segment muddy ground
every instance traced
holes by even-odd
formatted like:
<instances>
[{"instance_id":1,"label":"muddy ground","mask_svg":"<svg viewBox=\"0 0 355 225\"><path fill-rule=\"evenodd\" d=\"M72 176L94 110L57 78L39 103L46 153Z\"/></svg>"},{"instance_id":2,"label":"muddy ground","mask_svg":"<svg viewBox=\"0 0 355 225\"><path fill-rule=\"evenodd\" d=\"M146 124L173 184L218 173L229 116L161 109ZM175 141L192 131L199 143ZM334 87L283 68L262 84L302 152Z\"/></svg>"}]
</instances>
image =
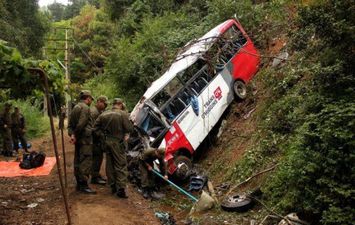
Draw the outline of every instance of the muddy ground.
<instances>
[{"instance_id":1,"label":"muddy ground","mask_svg":"<svg viewBox=\"0 0 355 225\"><path fill-rule=\"evenodd\" d=\"M49 176L31 177L0 178L0 225L48 225L53 224L57 225L66 224L67 222L56 166L55 166ZM129 199L119 199L112 195L108 187L97 185L91 185L98 192L97 195L87 195L79 193L75 191L75 181L73 175L73 147L66 138L65 143L67 154L68 187L67 189L72 220L75 225L92 225L96 224L109 225L155 225L160 223L155 216L149 201L147 201L133 188L129 184L128 191ZM52 144L49 137L30 141L32 144L32 150L43 150L49 156L54 156ZM1 157L0 161L9 160L15 160L15 158L7 158ZM59 150L61 150L60 140L59 142Z\"/></svg>"}]
</instances>

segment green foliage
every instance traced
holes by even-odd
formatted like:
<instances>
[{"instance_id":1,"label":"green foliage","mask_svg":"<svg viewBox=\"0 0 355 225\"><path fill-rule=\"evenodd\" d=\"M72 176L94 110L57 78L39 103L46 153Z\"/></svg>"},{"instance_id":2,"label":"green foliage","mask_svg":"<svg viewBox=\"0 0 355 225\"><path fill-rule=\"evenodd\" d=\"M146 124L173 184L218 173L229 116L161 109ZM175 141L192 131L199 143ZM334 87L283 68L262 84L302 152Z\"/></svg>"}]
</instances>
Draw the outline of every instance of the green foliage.
<instances>
[{"instance_id":1,"label":"green foliage","mask_svg":"<svg viewBox=\"0 0 355 225\"><path fill-rule=\"evenodd\" d=\"M101 76L97 76L89 80L81 86L85 89L89 90L92 92L93 96L97 97L100 95L104 95L108 97L110 102L113 98L119 97L117 95L117 90L115 82L113 79L105 75Z\"/></svg>"},{"instance_id":2,"label":"green foliage","mask_svg":"<svg viewBox=\"0 0 355 225\"><path fill-rule=\"evenodd\" d=\"M29 140L38 137L45 135L49 130L50 127L49 122L49 118L42 113L39 109L40 107L39 103L35 102L36 103L31 104L31 101L27 100L23 101L24 100L19 100L12 102L14 106L20 107L19 108L21 112L24 116L26 121L26 136Z\"/></svg>"},{"instance_id":3,"label":"green foliage","mask_svg":"<svg viewBox=\"0 0 355 225\"><path fill-rule=\"evenodd\" d=\"M41 61L37 60L23 59L21 55L17 49L7 46L6 42L0 40L0 74L2 75L0 79L0 85L1 89L8 90L8 95L12 98L25 98L29 95L34 94L37 92L43 92L42 82L38 75L31 74L28 70L28 68L34 68L32 67L41 68L46 71L51 91L55 93L62 93L64 90L64 83L63 74L60 69L58 65L52 62L48 61Z\"/></svg>"},{"instance_id":4,"label":"green foliage","mask_svg":"<svg viewBox=\"0 0 355 225\"><path fill-rule=\"evenodd\" d=\"M92 5L87 4L81 8L80 15L77 16L70 20L62 21L54 23L53 27L73 27L73 33L69 31L68 38L70 42L69 46L71 51L70 58L71 65L70 67L71 81L75 83L83 83L94 76L102 73L106 58L110 51L112 41L115 37L114 32L115 26L109 19L107 14L103 10L99 9ZM64 51L60 50L58 51L48 50L46 56L54 61L59 60L64 63ZM48 34L48 39L65 39L65 30L54 30ZM57 48L65 49L65 41L59 42L49 41L45 44L47 48Z\"/></svg>"},{"instance_id":5,"label":"green foliage","mask_svg":"<svg viewBox=\"0 0 355 225\"><path fill-rule=\"evenodd\" d=\"M126 38L122 38L116 41L108 61L106 68L106 73L115 79L118 86L118 95L124 95L129 105L134 105L144 92L151 82L160 77L173 58L177 49L182 46L193 37L191 30L192 26L190 21L195 21L198 19L192 17L188 18L185 14L171 13L161 17L149 17L144 19L141 24L141 31L136 33L132 39Z\"/></svg>"},{"instance_id":6,"label":"green foliage","mask_svg":"<svg viewBox=\"0 0 355 225\"><path fill-rule=\"evenodd\" d=\"M266 110L264 116L265 136L261 145L264 152L269 148L273 140L280 140L274 144L275 150L268 153L267 157L274 157L278 154L282 159L277 171L269 180L264 189L269 203L284 213L292 211L300 212L316 223L329 224L351 224L354 220L354 212L352 208L355 190L351 182L355 177L353 166L355 162L354 145L354 117L355 113L354 90L354 64L348 64L353 62L354 52L350 50L354 47L353 41L347 38L339 40L339 36L347 35L352 36L349 26L348 13L349 1L324 1L313 5L301 7L298 22L298 29L291 33L293 49L301 52L294 54L293 61L279 71L268 71L276 73L264 83L272 87L272 98L270 107Z\"/></svg>"},{"instance_id":7,"label":"green foliage","mask_svg":"<svg viewBox=\"0 0 355 225\"><path fill-rule=\"evenodd\" d=\"M60 3L55 2L55 3L48 5L47 7L50 13L52 21L56 21L54 22L61 21L64 17L64 15L65 5L64 5Z\"/></svg>"},{"instance_id":8,"label":"green foliage","mask_svg":"<svg viewBox=\"0 0 355 225\"><path fill-rule=\"evenodd\" d=\"M46 14L43 13L38 10L37 0L30 0L26 1L18 0L14 0L10 1L0 0L0 39L6 40L8 42L13 46L19 49L21 53L27 56L40 56L40 49L44 43L44 36L46 32L49 28L49 20Z\"/></svg>"}]
</instances>

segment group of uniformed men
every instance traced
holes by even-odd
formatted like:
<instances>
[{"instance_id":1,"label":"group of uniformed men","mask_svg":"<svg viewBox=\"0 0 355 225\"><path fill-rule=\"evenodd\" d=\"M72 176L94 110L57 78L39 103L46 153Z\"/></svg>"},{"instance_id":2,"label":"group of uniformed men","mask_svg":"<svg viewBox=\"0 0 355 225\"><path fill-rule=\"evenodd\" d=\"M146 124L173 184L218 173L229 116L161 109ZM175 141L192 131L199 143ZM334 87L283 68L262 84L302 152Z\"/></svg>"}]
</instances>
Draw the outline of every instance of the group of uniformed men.
<instances>
[{"instance_id":1,"label":"group of uniformed men","mask_svg":"<svg viewBox=\"0 0 355 225\"><path fill-rule=\"evenodd\" d=\"M112 194L116 194L120 198L127 198L126 189L127 179L128 173L127 169L126 148L129 135L133 130L133 126L129 118L124 102L119 98L115 98L112 103L112 109L105 111L108 104L108 98L104 96L97 97L95 107L89 108L94 99L90 91L84 90L79 94L80 102L73 108L69 117L68 126L68 131L71 141L75 146L74 167L74 173L77 183L77 190L84 193L91 194L97 193L89 187L88 182L91 174L91 183L96 184L105 185L106 181L99 173L103 158L104 151L106 155L106 170L107 182L111 188ZM151 170L154 159L164 159L165 149L149 149L142 153L140 169L142 176L141 178L143 191L143 196L147 198L149 197L154 198L156 193L153 191L154 185L148 171ZM161 166L166 164L161 160ZM166 170L163 170L166 178Z\"/></svg>"},{"instance_id":2,"label":"group of uniformed men","mask_svg":"<svg viewBox=\"0 0 355 225\"><path fill-rule=\"evenodd\" d=\"M18 154L19 146L19 141L21 144L23 149L28 152L27 146L27 142L25 138L26 127L25 120L24 116L20 113L20 109L18 107L14 107L14 111L11 114L12 104L8 102L4 103L4 108L0 114L0 133L3 139L2 154L5 156L12 157L14 154Z\"/></svg>"}]
</instances>

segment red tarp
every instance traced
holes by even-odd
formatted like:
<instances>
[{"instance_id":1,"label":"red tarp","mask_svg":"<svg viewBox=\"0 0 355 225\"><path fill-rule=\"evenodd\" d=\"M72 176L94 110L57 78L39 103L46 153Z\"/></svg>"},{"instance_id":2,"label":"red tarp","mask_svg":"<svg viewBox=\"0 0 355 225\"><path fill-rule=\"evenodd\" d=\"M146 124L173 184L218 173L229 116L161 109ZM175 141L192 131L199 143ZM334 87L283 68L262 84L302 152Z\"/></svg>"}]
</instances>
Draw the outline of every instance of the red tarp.
<instances>
[{"instance_id":1,"label":"red tarp","mask_svg":"<svg viewBox=\"0 0 355 225\"><path fill-rule=\"evenodd\" d=\"M55 157L46 157L45 161L43 166L37 168L31 169L21 169L19 166L19 162L7 162L1 161L0 164L0 177L7 177L28 176L40 176L49 175L52 169L56 162Z\"/></svg>"}]
</instances>

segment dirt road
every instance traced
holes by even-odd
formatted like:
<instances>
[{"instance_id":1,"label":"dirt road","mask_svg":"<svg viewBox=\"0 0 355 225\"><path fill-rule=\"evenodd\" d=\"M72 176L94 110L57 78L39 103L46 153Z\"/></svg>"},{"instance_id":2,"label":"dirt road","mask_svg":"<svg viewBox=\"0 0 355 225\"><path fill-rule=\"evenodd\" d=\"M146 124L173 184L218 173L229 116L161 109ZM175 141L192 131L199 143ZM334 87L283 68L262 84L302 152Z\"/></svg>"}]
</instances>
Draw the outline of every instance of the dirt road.
<instances>
[{"instance_id":1,"label":"dirt road","mask_svg":"<svg viewBox=\"0 0 355 225\"><path fill-rule=\"evenodd\" d=\"M0 177L0 224L8 225L12 224L35 225L66 224L66 218L57 173L56 166L49 176L37 177L27 177L5 178ZM95 195L89 195L81 194L75 191L75 183L73 175L73 154L74 150L73 146L68 143L67 137L65 143L67 153L68 179L68 194L70 202L70 208L73 224L78 225L92 225L97 224L106 225L156 225L161 223L155 217L149 203L134 189L130 185L128 188L129 199L120 199L112 195L108 186L91 185L98 193ZM54 155L51 142L49 138L44 138L31 141L32 145L32 150L43 150L49 157ZM27 207L33 203L37 203L35 207ZM0 160L10 160L1 157ZM62 148L59 142L59 150Z\"/></svg>"}]
</instances>

